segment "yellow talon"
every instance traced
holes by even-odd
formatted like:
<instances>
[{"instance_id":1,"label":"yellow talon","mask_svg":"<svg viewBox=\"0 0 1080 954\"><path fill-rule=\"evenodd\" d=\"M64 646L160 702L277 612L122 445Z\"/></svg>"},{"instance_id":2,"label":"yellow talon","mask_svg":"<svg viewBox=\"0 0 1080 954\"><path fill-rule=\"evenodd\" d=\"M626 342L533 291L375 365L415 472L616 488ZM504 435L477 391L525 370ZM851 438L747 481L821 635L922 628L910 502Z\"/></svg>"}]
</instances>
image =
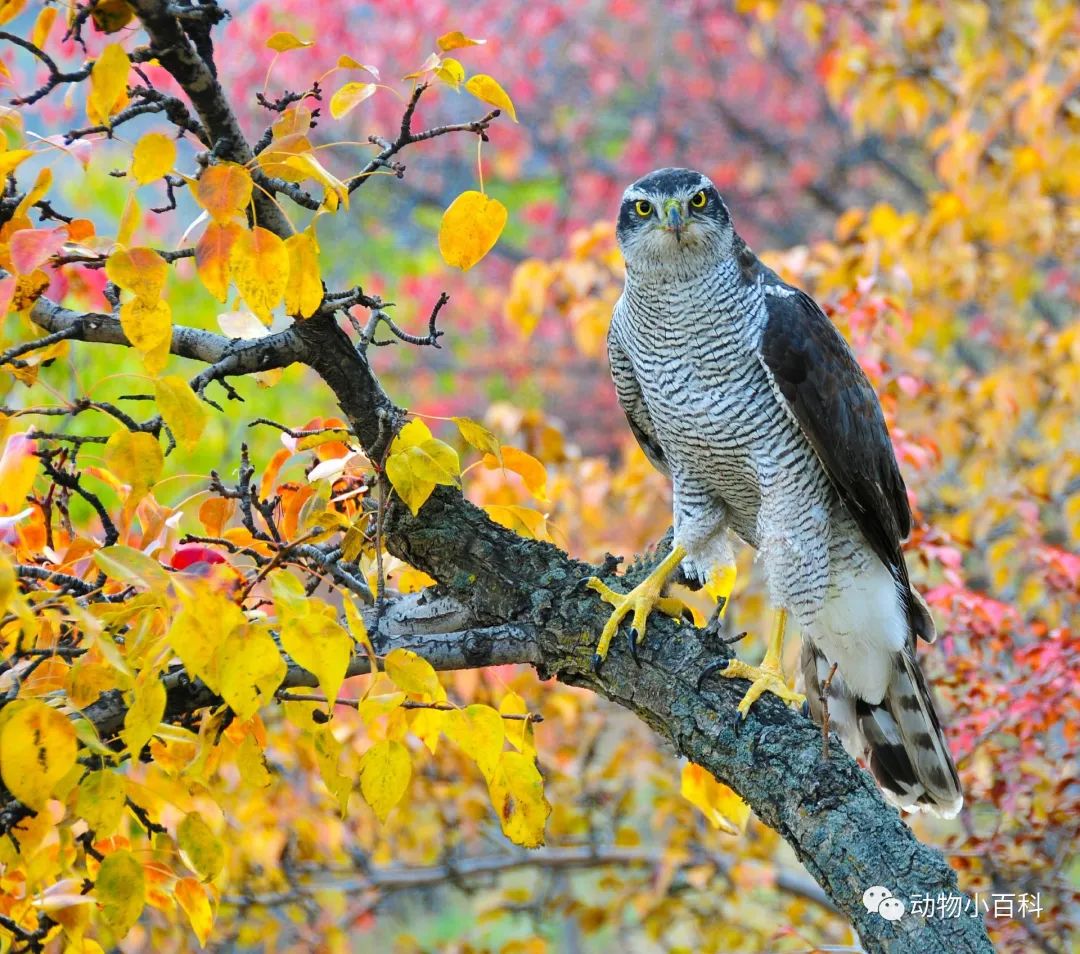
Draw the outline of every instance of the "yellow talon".
<instances>
[{"instance_id":1,"label":"yellow talon","mask_svg":"<svg viewBox=\"0 0 1080 954\"><path fill-rule=\"evenodd\" d=\"M655 609L680 620L686 607L681 600L661 595L664 586L685 555L685 550L677 545L668 556L639 584L626 594L617 593L596 577L589 580L588 587L598 593L603 600L613 606L614 610L605 624L593 658L593 670L598 670L600 664L606 657L610 644L622 619L632 611L632 627L630 637L631 652L635 652L637 644L644 639L648 614Z\"/></svg>"},{"instance_id":2,"label":"yellow talon","mask_svg":"<svg viewBox=\"0 0 1080 954\"><path fill-rule=\"evenodd\" d=\"M789 688L783 673L781 655L786 624L786 610L779 610L776 615L774 625L765 656L759 666L752 666L737 659L730 660L726 668L717 674L723 677L747 679L752 683L737 708L741 717L745 719L752 705L766 692L770 692L790 704L801 706L806 697Z\"/></svg>"}]
</instances>

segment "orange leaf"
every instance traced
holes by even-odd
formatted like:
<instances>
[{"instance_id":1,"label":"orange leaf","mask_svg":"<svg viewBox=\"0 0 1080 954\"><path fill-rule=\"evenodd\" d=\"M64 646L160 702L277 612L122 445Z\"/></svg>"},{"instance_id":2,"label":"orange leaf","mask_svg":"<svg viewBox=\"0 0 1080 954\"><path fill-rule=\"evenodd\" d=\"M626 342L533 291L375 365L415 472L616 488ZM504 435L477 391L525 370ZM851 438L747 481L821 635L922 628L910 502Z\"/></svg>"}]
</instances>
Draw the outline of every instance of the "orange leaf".
<instances>
[{"instance_id":1,"label":"orange leaf","mask_svg":"<svg viewBox=\"0 0 1080 954\"><path fill-rule=\"evenodd\" d=\"M197 273L204 286L218 301L225 302L227 298L230 275L231 251L236 242L245 232L242 226L235 222L219 222L215 221L210 223L196 244L195 255Z\"/></svg>"},{"instance_id":2,"label":"orange leaf","mask_svg":"<svg viewBox=\"0 0 1080 954\"><path fill-rule=\"evenodd\" d=\"M247 169L235 163L225 162L211 166L205 170L195 185L193 191L194 196L199 205L207 211L216 222L225 223L242 213L250 201L253 187L251 176Z\"/></svg>"}]
</instances>

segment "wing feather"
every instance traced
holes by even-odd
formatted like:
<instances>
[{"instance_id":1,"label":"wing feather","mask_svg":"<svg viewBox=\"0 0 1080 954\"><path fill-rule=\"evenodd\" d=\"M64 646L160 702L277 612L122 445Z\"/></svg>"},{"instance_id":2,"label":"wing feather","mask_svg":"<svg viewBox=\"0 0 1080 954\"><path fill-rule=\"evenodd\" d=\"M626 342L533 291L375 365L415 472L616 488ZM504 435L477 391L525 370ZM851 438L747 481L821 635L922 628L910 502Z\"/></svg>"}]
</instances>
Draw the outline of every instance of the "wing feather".
<instances>
[{"instance_id":1,"label":"wing feather","mask_svg":"<svg viewBox=\"0 0 1080 954\"><path fill-rule=\"evenodd\" d=\"M670 470L637 381L630 359L609 330L608 341L609 364L618 399L634 435L650 462L663 473L670 476Z\"/></svg>"},{"instance_id":2,"label":"wing feather","mask_svg":"<svg viewBox=\"0 0 1080 954\"><path fill-rule=\"evenodd\" d=\"M905 488L877 395L842 335L808 295L782 282L776 275L761 265L768 315L758 355L776 390L788 406L817 455L840 498L879 558L907 588L908 576L900 544L911 530L911 513Z\"/></svg>"}]
</instances>

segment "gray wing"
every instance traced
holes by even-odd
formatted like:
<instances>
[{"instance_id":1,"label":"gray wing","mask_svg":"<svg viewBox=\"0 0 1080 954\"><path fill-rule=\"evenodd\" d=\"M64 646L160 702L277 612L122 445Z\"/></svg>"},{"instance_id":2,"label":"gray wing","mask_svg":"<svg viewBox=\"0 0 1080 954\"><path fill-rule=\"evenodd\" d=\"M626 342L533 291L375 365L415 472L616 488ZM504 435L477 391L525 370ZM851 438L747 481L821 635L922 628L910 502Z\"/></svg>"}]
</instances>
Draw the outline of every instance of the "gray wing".
<instances>
[{"instance_id":1,"label":"gray wing","mask_svg":"<svg viewBox=\"0 0 1080 954\"><path fill-rule=\"evenodd\" d=\"M613 335L609 331L608 346L610 368L618 399L634 435L642 449L652 464L663 473L670 476L670 471L643 398L630 359L618 344Z\"/></svg>"},{"instance_id":2,"label":"gray wing","mask_svg":"<svg viewBox=\"0 0 1080 954\"><path fill-rule=\"evenodd\" d=\"M908 576L900 542L911 532L911 514L905 488L877 395L842 335L808 295L782 282L772 271L760 266L768 315L758 356L819 458L833 486L878 557L907 588Z\"/></svg>"}]
</instances>

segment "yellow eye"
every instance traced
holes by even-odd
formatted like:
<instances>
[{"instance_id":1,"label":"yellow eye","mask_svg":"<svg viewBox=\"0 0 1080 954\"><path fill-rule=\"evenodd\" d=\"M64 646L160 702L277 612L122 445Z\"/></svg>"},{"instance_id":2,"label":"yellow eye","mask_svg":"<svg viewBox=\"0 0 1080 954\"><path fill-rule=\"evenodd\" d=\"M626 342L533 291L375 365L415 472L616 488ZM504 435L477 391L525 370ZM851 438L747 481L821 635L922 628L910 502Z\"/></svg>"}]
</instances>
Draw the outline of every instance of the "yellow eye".
<instances>
[{"instance_id":1,"label":"yellow eye","mask_svg":"<svg viewBox=\"0 0 1080 954\"><path fill-rule=\"evenodd\" d=\"M653 207L651 203L645 200L639 200L635 202L635 209L638 215L642 217L647 217L652 213Z\"/></svg>"},{"instance_id":2,"label":"yellow eye","mask_svg":"<svg viewBox=\"0 0 1080 954\"><path fill-rule=\"evenodd\" d=\"M700 209L705 207L707 203L707 196L705 191L700 191L693 196L690 202L690 205L695 208Z\"/></svg>"}]
</instances>

